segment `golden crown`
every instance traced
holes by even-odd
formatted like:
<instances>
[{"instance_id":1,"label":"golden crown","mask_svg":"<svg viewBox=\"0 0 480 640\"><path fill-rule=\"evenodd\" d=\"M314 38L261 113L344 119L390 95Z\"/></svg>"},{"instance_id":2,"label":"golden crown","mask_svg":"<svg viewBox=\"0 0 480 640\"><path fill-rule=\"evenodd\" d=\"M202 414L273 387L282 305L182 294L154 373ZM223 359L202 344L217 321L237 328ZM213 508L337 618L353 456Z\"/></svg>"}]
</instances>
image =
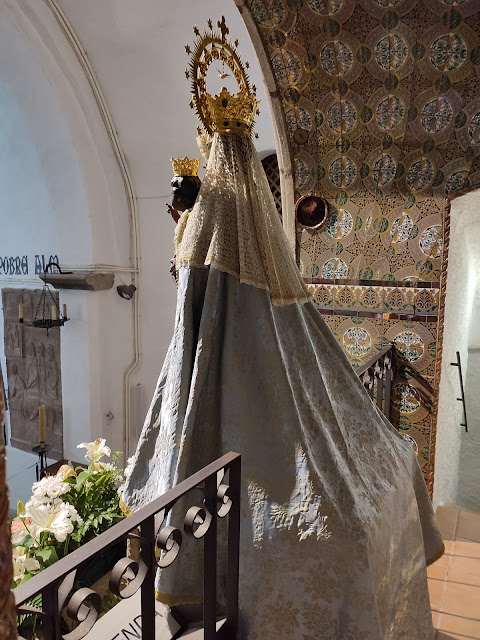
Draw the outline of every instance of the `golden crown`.
<instances>
[{"instance_id":1,"label":"golden crown","mask_svg":"<svg viewBox=\"0 0 480 640\"><path fill-rule=\"evenodd\" d=\"M253 124L258 105L255 95L246 95L240 92L233 96L226 88L222 88L220 94L213 97L207 94L209 111L212 117L212 127L214 131L222 132L239 131L249 131Z\"/></svg>"},{"instance_id":2,"label":"golden crown","mask_svg":"<svg viewBox=\"0 0 480 640\"><path fill-rule=\"evenodd\" d=\"M172 169L175 176L197 176L200 167L201 159L197 158L191 159L186 156L183 158L171 158Z\"/></svg>"},{"instance_id":3,"label":"golden crown","mask_svg":"<svg viewBox=\"0 0 480 640\"><path fill-rule=\"evenodd\" d=\"M212 20L208 21L209 31L205 31L202 36L196 26L193 33L198 37L193 50L187 44L185 48L190 57L190 68L186 70L186 77L191 80L191 90L193 95L190 105L196 112L205 130L211 135L215 132L252 131L255 115L259 115L258 104L255 86L250 87L247 71L249 67L248 61L244 65L237 51L238 39L232 43L228 41L226 37L229 32L222 15L222 20L217 22L219 31L213 31ZM206 92L206 78L209 67L213 62L220 62L224 70L219 74L222 79L231 74L225 72L225 65L229 68L239 87L239 92L234 95L223 87L219 95L211 96Z\"/></svg>"}]
</instances>

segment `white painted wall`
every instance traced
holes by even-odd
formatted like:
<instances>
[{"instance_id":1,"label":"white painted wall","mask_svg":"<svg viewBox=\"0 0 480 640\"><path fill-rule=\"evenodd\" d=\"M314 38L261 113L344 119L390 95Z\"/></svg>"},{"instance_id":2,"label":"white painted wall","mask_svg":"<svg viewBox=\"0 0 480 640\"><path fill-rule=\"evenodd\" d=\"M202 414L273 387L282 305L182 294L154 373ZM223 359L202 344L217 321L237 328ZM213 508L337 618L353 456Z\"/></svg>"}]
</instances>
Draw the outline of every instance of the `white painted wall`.
<instances>
[{"instance_id":1,"label":"white painted wall","mask_svg":"<svg viewBox=\"0 0 480 640\"><path fill-rule=\"evenodd\" d=\"M127 159L137 195L141 251L141 271L140 275L142 362L132 380L133 385L140 383L144 386L145 413L151 397L172 335L177 291L169 274L170 260L174 252L173 243L174 223L166 213L165 203L170 200L171 156L200 157L195 140L198 120L188 105L190 98L190 86L184 75L189 60L183 46L194 42L193 26L197 25L200 30L206 29L208 17L215 23L225 15L232 39L238 38L241 58L250 62L250 80L257 88L261 112L256 128L260 137L255 143L258 150L264 153L275 149L274 135L263 78L244 22L233 0L136 0L109 0L100 3L96 0L60 0L59 4L74 27L92 63L112 114ZM214 65L208 78L210 91L218 90L221 85Z\"/></svg>"},{"instance_id":2,"label":"white painted wall","mask_svg":"<svg viewBox=\"0 0 480 640\"><path fill-rule=\"evenodd\" d=\"M0 127L0 256L28 255L29 274L0 274L0 287L41 288L41 283L33 268L35 254L57 255L63 265L130 264L130 232L128 210L123 183L99 112L86 79L70 46L44 3L15 2L0 0L0 111L2 115ZM67 304L71 319L61 331L62 389L64 412L64 451L67 458L78 459L77 442L108 434L113 448L123 449L123 372L132 358L132 306L119 298L114 289L104 292L60 291L60 301ZM3 318L0 317L0 351L2 367L5 371L3 348ZM111 412L115 416L112 422L105 415Z\"/></svg>"},{"instance_id":3,"label":"white painted wall","mask_svg":"<svg viewBox=\"0 0 480 640\"><path fill-rule=\"evenodd\" d=\"M478 210L479 190L452 200L449 258L446 295L443 352L439 397L435 466L434 505L453 505L480 511L480 412L480 358L476 348L480 346L480 262L477 255L480 241L480 217ZM456 400L461 396L458 369L449 363L456 362L456 351L460 352L463 376L466 390L469 434L460 425L463 421L462 403Z\"/></svg>"},{"instance_id":4,"label":"white painted wall","mask_svg":"<svg viewBox=\"0 0 480 640\"><path fill-rule=\"evenodd\" d=\"M470 327L468 338L468 366L467 373L464 379L468 426L468 432L461 435L460 457L461 463L459 467L457 489L457 504L465 509L480 513L480 257L476 248L471 246L470 258L474 266L472 279L474 283L473 300ZM473 225L475 229L474 235L477 241L480 241L479 229L480 225L477 195L476 208L472 208Z\"/></svg>"},{"instance_id":5,"label":"white painted wall","mask_svg":"<svg viewBox=\"0 0 480 640\"><path fill-rule=\"evenodd\" d=\"M58 252L62 265L110 265L116 274L114 290L103 292L60 291L61 303L67 302L71 320L61 331L61 346L64 417L64 444L66 457L78 459L77 442L105 436L113 449L123 449L124 419L124 374L134 357L133 304L117 296L116 285L131 281L133 239L131 217L122 176L94 94L74 51L58 24L50 0L0 0L0 203L0 255ZM194 42L193 24L203 28L210 16L215 22L224 14L232 36L240 40L240 54L251 63L250 79L256 85L262 112L256 128L261 138L255 143L263 157L275 149L273 130L263 81L247 31L233 0L183 0L177 3L172 0L108 0L99 4L97 0L61 0L57 1L86 50L108 104L133 183L139 223L140 267L138 290L141 363L130 381L130 391L140 384L143 389L143 405L136 414L145 415L172 333L177 291L168 270L173 250L174 223L165 212L165 203L170 200L171 156L199 156L195 141L197 120L188 105L190 94L184 71L188 61L183 45ZM0 276L0 286L39 287L37 276ZM129 447L134 448L139 426L132 406L132 441ZM214 68L209 90L221 87ZM2 325L0 321L0 361L4 367Z\"/></svg>"}]
</instances>

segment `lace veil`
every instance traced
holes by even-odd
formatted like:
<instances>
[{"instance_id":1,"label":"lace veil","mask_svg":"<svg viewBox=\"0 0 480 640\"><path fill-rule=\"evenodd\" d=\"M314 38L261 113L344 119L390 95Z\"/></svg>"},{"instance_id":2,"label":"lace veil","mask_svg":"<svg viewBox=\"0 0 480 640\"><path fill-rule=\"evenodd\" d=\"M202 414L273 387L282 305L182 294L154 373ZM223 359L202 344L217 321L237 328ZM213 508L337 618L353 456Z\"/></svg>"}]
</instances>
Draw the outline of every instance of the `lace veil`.
<instances>
[{"instance_id":1,"label":"lace veil","mask_svg":"<svg viewBox=\"0 0 480 640\"><path fill-rule=\"evenodd\" d=\"M214 133L205 176L194 208L182 216L176 228L176 266L188 265L200 267L212 266L220 270L237 276L241 282L268 290L273 304L281 306L293 303L305 303L311 297L305 286L293 259L263 168L249 136L245 134L229 133Z\"/></svg>"}]
</instances>

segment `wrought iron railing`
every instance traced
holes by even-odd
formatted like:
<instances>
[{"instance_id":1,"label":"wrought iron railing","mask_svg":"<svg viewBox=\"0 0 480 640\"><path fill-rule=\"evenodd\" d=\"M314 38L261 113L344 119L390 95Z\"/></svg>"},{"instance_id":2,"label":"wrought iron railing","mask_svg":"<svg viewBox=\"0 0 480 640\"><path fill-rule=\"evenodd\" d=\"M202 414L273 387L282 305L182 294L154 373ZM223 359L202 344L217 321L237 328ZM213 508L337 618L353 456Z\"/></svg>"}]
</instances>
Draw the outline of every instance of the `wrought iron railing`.
<instances>
[{"instance_id":1,"label":"wrought iron railing","mask_svg":"<svg viewBox=\"0 0 480 640\"><path fill-rule=\"evenodd\" d=\"M112 594L126 599L141 589L141 640L155 640L155 593L154 580L157 567L165 568L174 562L181 550L182 530L171 525L164 526L164 521L179 499L200 488L204 497L202 505L190 507L184 517L183 528L187 535L198 539L203 538L203 624L205 640L217 639L217 519L210 514L223 518L228 515L226 618L221 630L222 637L233 640L237 637L238 621L238 593L241 459L239 454L230 452L193 475L160 497L21 585L14 590L18 614L35 614L40 622L42 640L82 640L94 626L99 616L102 597L89 587L75 588L78 571L93 562L119 542L135 539L140 542L140 558L136 559L124 557L117 561L111 573L109 587ZM72 631L62 634L60 628L63 611L78 624ZM31 600L42 593L41 609L31 606ZM217 487L217 477L223 471L222 484ZM158 560L155 553L156 548L164 551ZM228 473L228 485L224 482ZM156 532L156 523L161 525Z\"/></svg>"},{"instance_id":2,"label":"wrought iron railing","mask_svg":"<svg viewBox=\"0 0 480 640\"><path fill-rule=\"evenodd\" d=\"M394 345L391 343L356 370L357 374L360 378L369 395L379 408L390 421L391 417L391 393L393 373Z\"/></svg>"}]
</instances>

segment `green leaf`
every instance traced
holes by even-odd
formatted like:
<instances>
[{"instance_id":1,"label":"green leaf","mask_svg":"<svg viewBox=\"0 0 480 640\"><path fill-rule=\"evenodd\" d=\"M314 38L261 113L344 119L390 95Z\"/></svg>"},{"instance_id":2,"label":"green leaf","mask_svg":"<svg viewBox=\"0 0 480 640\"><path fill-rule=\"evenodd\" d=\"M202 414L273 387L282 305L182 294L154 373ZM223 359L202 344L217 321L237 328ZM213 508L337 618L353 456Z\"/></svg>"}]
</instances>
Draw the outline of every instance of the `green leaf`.
<instances>
[{"instance_id":1,"label":"green leaf","mask_svg":"<svg viewBox=\"0 0 480 640\"><path fill-rule=\"evenodd\" d=\"M35 542L35 541L28 533L27 535L24 539L21 546L23 546L28 549L30 549L33 545Z\"/></svg>"},{"instance_id":2,"label":"green leaf","mask_svg":"<svg viewBox=\"0 0 480 640\"><path fill-rule=\"evenodd\" d=\"M49 566L59 560L56 549L52 546L48 546L40 550L35 554L35 558L40 562L41 562L44 568Z\"/></svg>"},{"instance_id":3,"label":"green leaf","mask_svg":"<svg viewBox=\"0 0 480 640\"><path fill-rule=\"evenodd\" d=\"M84 470L77 475L77 486L81 485L86 481L90 479L93 474L89 471Z\"/></svg>"},{"instance_id":4,"label":"green leaf","mask_svg":"<svg viewBox=\"0 0 480 640\"><path fill-rule=\"evenodd\" d=\"M23 579L17 584L17 586L22 584L24 583L35 575L36 574L33 574L26 572L24 575Z\"/></svg>"},{"instance_id":5,"label":"green leaf","mask_svg":"<svg viewBox=\"0 0 480 640\"><path fill-rule=\"evenodd\" d=\"M17 516L19 516L19 514L24 512L25 511L25 507L24 503L20 500L18 500L17 505Z\"/></svg>"}]
</instances>

